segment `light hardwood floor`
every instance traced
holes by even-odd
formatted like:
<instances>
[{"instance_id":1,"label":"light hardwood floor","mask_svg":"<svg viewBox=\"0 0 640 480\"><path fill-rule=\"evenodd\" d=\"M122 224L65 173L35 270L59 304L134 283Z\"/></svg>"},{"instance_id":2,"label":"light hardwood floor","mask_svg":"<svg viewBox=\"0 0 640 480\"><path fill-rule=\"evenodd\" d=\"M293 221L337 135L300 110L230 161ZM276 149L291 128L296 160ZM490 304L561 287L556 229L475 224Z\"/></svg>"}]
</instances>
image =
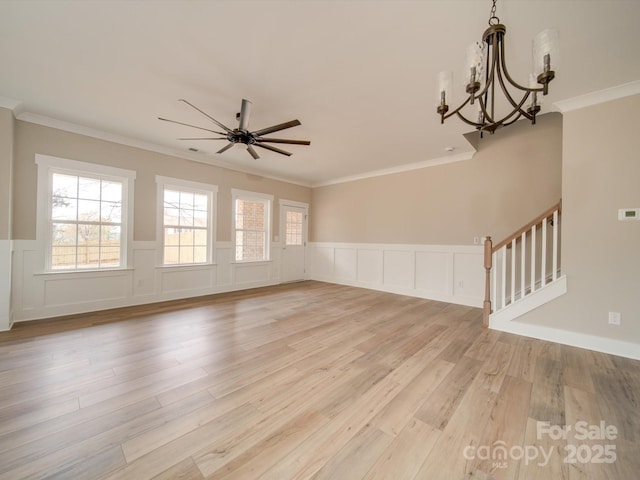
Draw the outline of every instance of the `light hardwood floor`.
<instances>
[{"instance_id":1,"label":"light hardwood floor","mask_svg":"<svg viewBox=\"0 0 640 480\"><path fill-rule=\"evenodd\" d=\"M11 332L0 334L0 479L47 478L72 479L323 479L346 480L371 479L640 479L640 362L537 340L481 329L482 310L314 281L295 284L16 325ZM579 439L572 430L563 440L538 431L546 421L554 434L559 426L615 426L616 439ZM610 458L614 451L615 463L595 463Z\"/></svg>"}]
</instances>

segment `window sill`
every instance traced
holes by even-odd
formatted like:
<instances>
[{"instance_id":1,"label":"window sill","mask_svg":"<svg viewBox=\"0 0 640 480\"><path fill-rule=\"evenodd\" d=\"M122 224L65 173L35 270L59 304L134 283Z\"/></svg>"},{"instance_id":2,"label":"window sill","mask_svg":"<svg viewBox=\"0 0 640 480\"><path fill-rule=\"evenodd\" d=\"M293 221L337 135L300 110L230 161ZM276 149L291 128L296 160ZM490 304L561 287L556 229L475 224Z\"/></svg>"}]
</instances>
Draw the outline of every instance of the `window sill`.
<instances>
[{"instance_id":1,"label":"window sill","mask_svg":"<svg viewBox=\"0 0 640 480\"><path fill-rule=\"evenodd\" d=\"M208 269L217 266L217 263L210 262L212 263L185 264L158 265L154 268L159 269Z\"/></svg>"},{"instance_id":2,"label":"window sill","mask_svg":"<svg viewBox=\"0 0 640 480\"><path fill-rule=\"evenodd\" d=\"M135 268L125 267L123 268L99 269L66 270L52 271L47 271L37 272L33 274L36 276L53 276L62 275L60 276L77 275L81 276L84 275L97 275L95 274L106 275L110 274L112 275L116 275L128 272L133 272Z\"/></svg>"},{"instance_id":3,"label":"window sill","mask_svg":"<svg viewBox=\"0 0 640 480\"><path fill-rule=\"evenodd\" d=\"M267 265L272 263L274 261L270 260L259 260L255 261L232 261L231 264L240 266L244 265L249 266L254 266L262 264Z\"/></svg>"}]
</instances>

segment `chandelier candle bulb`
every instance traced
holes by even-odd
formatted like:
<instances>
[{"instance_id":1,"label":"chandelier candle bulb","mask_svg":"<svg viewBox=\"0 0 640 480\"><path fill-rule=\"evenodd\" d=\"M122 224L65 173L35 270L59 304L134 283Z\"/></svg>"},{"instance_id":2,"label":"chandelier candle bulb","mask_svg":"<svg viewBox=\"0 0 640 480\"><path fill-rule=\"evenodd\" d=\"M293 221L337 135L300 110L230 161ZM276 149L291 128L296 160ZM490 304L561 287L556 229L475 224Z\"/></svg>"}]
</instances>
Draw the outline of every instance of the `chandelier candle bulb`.
<instances>
[{"instance_id":1,"label":"chandelier candle bulb","mask_svg":"<svg viewBox=\"0 0 640 480\"><path fill-rule=\"evenodd\" d=\"M444 71L439 73L438 80L438 87L437 102L436 104L438 113L441 113L441 119L448 110L447 102L451 97L451 86L453 82L453 76L452 72L448 71Z\"/></svg>"}]
</instances>

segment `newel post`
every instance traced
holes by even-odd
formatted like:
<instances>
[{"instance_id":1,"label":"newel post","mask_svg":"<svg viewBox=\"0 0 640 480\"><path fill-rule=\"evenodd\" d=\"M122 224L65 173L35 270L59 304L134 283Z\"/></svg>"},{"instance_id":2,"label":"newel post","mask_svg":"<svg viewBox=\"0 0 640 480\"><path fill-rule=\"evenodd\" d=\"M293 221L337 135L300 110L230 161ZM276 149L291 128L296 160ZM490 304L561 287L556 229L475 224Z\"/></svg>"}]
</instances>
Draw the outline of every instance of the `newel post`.
<instances>
[{"instance_id":1,"label":"newel post","mask_svg":"<svg viewBox=\"0 0 640 480\"><path fill-rule=\"evenodd\" d=\"M491 293L490 289L492 261L492 241L490 236L487 236L484 243L484 257L485 279L485 297L483 305L483 325L485 328L489 326L489 317L491 313Z\"/></svg>"}]
</instances>

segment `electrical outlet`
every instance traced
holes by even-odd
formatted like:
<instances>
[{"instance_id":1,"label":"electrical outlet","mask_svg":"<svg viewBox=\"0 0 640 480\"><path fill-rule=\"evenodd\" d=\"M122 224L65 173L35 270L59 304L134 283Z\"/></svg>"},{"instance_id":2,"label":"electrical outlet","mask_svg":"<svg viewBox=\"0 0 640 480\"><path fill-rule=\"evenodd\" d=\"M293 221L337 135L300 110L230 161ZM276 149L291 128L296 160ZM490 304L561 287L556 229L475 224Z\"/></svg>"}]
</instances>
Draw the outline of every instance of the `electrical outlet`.
<instances>
[{"instance_id":1,"label":"electrical outlet","mask_svg":"<svg viewBox=\"0 0 640 480\"><path fill-rule=\"evenodd\" d=\"M481 238L479 236L475 236L473 239L474 244L476 245L480 244Z\"/></svg>"},{"instance_id":2,"label":"electrical outlet","mask_svg":"<svg viewBox=\"0 0 640 480\"><path fill-rule=\"evenodd\" d=\"M614 325L619 326L621 322L621 314L618 312L609 312L608 315L608 322L610 325Z\"/></svg>"}]
</instances>

